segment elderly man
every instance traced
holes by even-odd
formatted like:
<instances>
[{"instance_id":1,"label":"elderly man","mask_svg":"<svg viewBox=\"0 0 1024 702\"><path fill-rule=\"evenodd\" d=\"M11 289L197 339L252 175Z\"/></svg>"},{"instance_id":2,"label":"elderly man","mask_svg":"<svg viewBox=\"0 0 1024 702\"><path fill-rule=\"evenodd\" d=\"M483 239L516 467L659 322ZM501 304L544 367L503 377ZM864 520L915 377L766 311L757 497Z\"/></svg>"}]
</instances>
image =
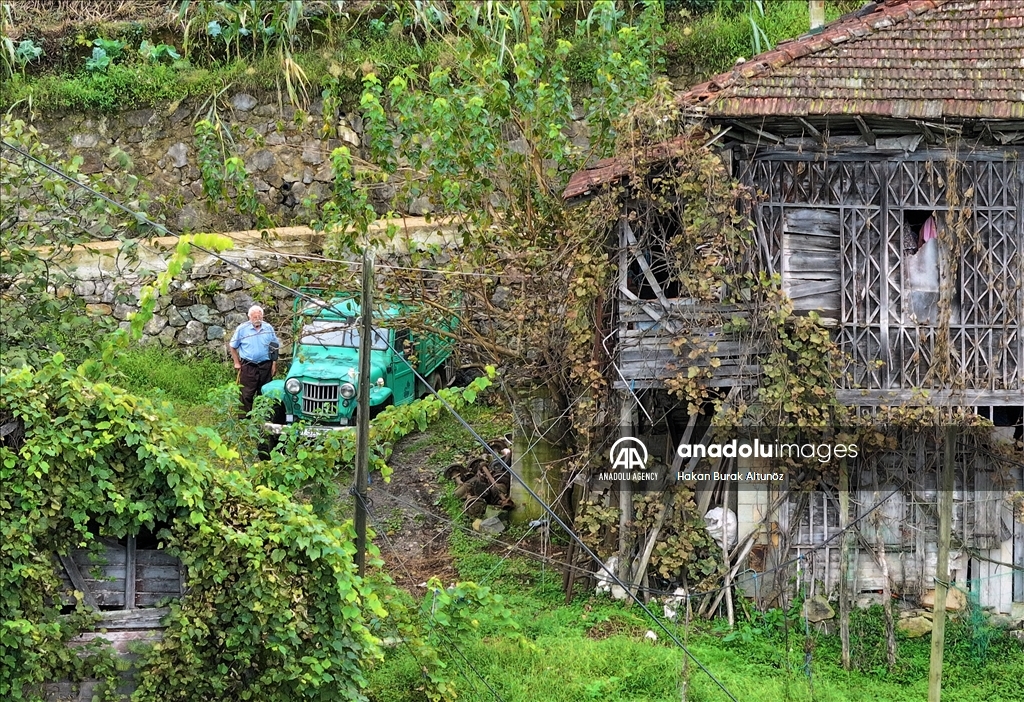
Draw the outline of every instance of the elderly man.
<instances>
[{"instance_id":1,"label":"elderly man","mask_svg":"<svg viewBox=\"0 0 1024 702\"><path fill-rule=\"evenodd\" d=\"M260 306L252 306L248 312L248 321L241 324L235 331L228 345L228 350L234 362L234 366L239 372L239 381L242 386L241 397L241 412L246 415L252 408L254 398L259 395L263 385L270 381L276 372L276 350L280 343L272 326L263 321L264 311Z\"/></svg>"}]
</instances>

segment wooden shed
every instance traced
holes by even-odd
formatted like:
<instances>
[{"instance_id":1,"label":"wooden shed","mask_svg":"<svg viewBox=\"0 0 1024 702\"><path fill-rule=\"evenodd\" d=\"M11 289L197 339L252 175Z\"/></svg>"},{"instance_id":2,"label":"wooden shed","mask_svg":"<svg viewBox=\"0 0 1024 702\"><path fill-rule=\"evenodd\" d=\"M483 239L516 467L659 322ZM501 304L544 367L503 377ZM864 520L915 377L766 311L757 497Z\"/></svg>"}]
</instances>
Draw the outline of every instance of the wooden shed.
<instances>
[{"instance_id":1,"label":"wooden shed","mask_svg":"<svg viewBox=\"0 0 1024 702\"><path fill-rule=\"evenodd\" d=\"M119 539L100 538L93 549L73 549L69 554L56 557L55 564L64 582L63 601L71 607L78 599L97 611L100 618L94 630L83 633L71 640L71 646L101 639L111 646L119 657L132 661L132 643L154 643L163 639L164 619L169 613L168 601L180 598L185 592L185 572L180 559L158 548L156 540L147 534ZM103 684L96 681L85 681L81 683L61 682L44 684L43 690L47 700L54 702L88 702ZM127 695L134 689L133 674L130 670L124 677L124 684L117 692Z\"/></svg>"},{"instance_id":2,"label":"wooden shed","mask_svg":"<svg viewBox=\"0 0 1024 702\"><path fill-rule=\"evenodd\" d=\"M837 397L860 413L874 413L884 406L934 404L973 409L1020 439L1024 392L1024 139L1024 5L1019 0L890 0L869 4L814 33L787 42L677 96L684 113L720 130L716 143L733 176L758 195L749 213L754 227L752 266L780 278L797 314L818 313L851 362ZM625 420L637 424L637 414L657 416L650 408L672 404L662 388L679 369L680 330L716 336L714 365L708 368L706 385L748 397L759 382L760 349L714 329L714 320L744 313L743 309L701 306L677 296L658 260L664 255L635 223L637 202L626 195L618 228L619 286L609 374L622 399ZM1007 612L1024 602L1024 525L1013 519L1004 492L1024 488L1024 460L997 467L985 455L964 453L958 459L956 542L961 546L952 565L957 584L977 595L982 605ZM851 521L868 512L885 516L879 527L861 530L850 577L859 593L881 593L884 565L889 589L917 596L930 588L935 572L934 483L899 490L878 507L878 491L863 481L854 487ZM771 496L725 488L713 499L738 513L740 538L757 525L771 525L744 554L755 572L800 555L803 581L834 589L839 577L836 535L841 523L835 492L825 489L798 505L793 498L770 510ZM632 177L631 163L611 158L573 176L564 196L570 202ZM670 464L680 432L670 426L648 430L656 444L664 437L665 461ZM671 169L678 141L651 149L646 157ZM1008 474L1011 482L997 484L988 476ZM879 545L889 553L888 563L878 563ZM789 538L770 540L771 528Z\"/></svg>"}]
</instances>

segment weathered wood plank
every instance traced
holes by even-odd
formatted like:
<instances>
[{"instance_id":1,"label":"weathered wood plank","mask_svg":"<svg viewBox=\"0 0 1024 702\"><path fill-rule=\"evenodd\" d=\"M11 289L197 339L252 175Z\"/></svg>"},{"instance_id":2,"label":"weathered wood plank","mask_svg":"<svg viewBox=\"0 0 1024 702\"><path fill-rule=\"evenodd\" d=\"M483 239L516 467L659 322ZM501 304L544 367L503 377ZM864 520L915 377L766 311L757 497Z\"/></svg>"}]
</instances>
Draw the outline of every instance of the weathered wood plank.
<instances>
[{"instance_id":1,"label":"weathered wood plank","mask_svg":"<svg viewBox=\"0 0 1024 702\"><path fill-rule=\"evenodd\" d=\"M96 624L96 629L119 630L159 628L163 626L162 620L170 614L170 607L155 608L109 611L100 612L100 621Z\"/></svg>"},{"instance_id":2,"label":"weathered wood plank","mask_svg":"<svg viewBox=\"0 0 1024 702\"><path fill-rule=\"evenodd\" d=\"M139 591L136 596L136 605L140 608L154 607L158 604L162 604L170 597L176 597L180 596L180 586L174 593L151 593Z\"/></svg>"},{"instance_id":3,"label":"weathered wood plank","mask_svg":"<svg viewBox=\"0 0 1024 702\"><path fill-rule=\"evenodd\" d=\"M951 406L968 407L981 405L1004 406L1020 406L1024 400L1021 390L954 390L940 389L923 391L911 389L897 390L842 389L837 391L837 399L844 404L850 406L879 406L897 404L924 405L945 404Z\"/></svg>"},{"instance_id":4,"label":"weathered wood plank","mask_svg":"<svg viewBox=\"0 0 1024 702\"><path fill-rule=\"evenodd\" d=\"M71 552L71 556L80 567L87 569L95 565L104 566L124 566L126 561L126 556L124 546L111 547L105 545L101 551L95 552L85 549L76 549Z\"/></svg>"},{"instance_id":5,"label":"weathered wood plank","mask_svg":"<svg viewBox=\"0 0 1024 702\"><path fill-rule=\"evenodd\" d=\"M145 565L139 564L136 569L136 579L149 579L154 578L173 579L177 579L180 565Z\"/></svg>"},{"instance_id":6,"label":"weathered wood plank","mask_svg":"<svg viewBox=\"0 0 1024 702\"><path fill-rule=\"evenodd\" d=\"M130 535L127 540L126 555L125 599L125 605L127 609L133 609L135 606L136 584L136 538Z\"/></svg>"},{"instance_id":7,"label":"weathered wood plank","mask_svg":"<svg viewBox=\"0 0 1024 702\"><path fill-rule=\"evenodd\" d=\"M98 606L97 597L96 599L81 572L71 556L60 555L59 559L72 583L75 589L83 593L83 600L86 604L94 607Z\"/></svg>"},{"instance_id":8,"label":"weathered wood plank","mask_svg":"<svg viewBox=\"0 0 1024 702\"><path fill-rule=\"evenodd\" d=\"M170 595L178 595L179 583L176 573L173 578L140 578L137 583L137 591L151 593L166 593Z\"/></svg>"},{"instance_id":9,"label":"weathered wood plank","mask_svg":"<svg viewBox=\"0 0 1024 702\"><path fill-rule=\"evenodd\" d=\"M646 378L636 378L627 383L617 380L613 382L613 388L617 390L632 390L665 389L664 379ZM752 387L758 385L758 379L754 377L714 378L702 381L704 386L713 388L724 387Z\"/></svg>"},{"instance_id":10,"label":"weathered wood plank","mask_svg":"<svg viewBox=\"0 0 1024 702\"><path fill-rule=\"evenodd\" d=\"M139 643L155 643L163 640L163 629L146 629L144 630L118 630L103 632L87 632L73 638L69 642L70 646L83 645L90 642L99 640L104 641L112 647L119 654L124 655L130 653L129 649L132 644Z\"/></svg>"},{"instance_id":11,"label":"weathered wood plank","mask_svg":"<svg viewBox=\"0 0 1024 702\"><path fill-rule=\"evenodd\" d=\"M138 549L136 552L136 560L139 565L170 565L177 566L180 562L178 558L165 551L153 549Z\"/></svg>"},{"instance_id":12,"label":"weathered wood plank","mask_svg":"<svg viewBox=\"0 0 1024 702\"><path fill-rule=\"evenodd\" d=\"M839 265L839 257L837 252L817 251L794 251L783 256L786 264L784 271L788 278L793 279L806 276L810 271L831 272L838 281Z\"/></svg>"},{"instance_id":13,"label":"weathered wood plank","mask_svg":"<svg viewBox=\"0 0 1024 702\"><path fill-rule=\"evenodd\" d=\"M799 283L791 286L788 293L791 298L795 298L832 293L837 293L841 287L838 278L833 280L818 282Z\"/></svg>"},{"instance_id":14,"label":"weathered wood plank","mask_svg":"<svg viewBox=\"0 0 1024 702\"><path fill-rule=\"evenodd\" d=\"M795 233L839 238L840 216L838 211L832 209L788 208L784 215L784 233Z\"/></svg>"}]
</instances>

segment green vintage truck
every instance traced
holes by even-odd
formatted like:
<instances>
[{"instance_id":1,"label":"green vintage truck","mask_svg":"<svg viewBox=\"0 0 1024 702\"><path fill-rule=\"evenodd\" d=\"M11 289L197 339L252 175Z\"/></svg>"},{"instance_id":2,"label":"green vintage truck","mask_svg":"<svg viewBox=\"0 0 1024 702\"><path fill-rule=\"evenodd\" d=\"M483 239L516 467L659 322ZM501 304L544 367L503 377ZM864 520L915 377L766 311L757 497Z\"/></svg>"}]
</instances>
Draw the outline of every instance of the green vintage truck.
<instances>
[{"instance_id":1,"label":"green vintage truck","mask_svg":"<svg viewBox=\"0 0 1024 702\"><path fill-rule=\"evenodd\" d=\"M336 297L326 301L307 302L301 299L296 302L292 362L285 380L274 380L262 387L262 393L276 400L275 411L267 429L278 432L283 425L301 421L323 428L341 428L355 425L361 320L359 300L347 297ZM369 396L372 417L388 406L406 404L426 394L428 390L416 377L410 364L435 389L449 385L454 378L453 339L438 334L413 332L403 321L417 310L413 305L391 305L374 312L374 328L370 364L371 385ZM454 330L454 320L449 320L444 326Z\"/></svg>"}]
</instances>

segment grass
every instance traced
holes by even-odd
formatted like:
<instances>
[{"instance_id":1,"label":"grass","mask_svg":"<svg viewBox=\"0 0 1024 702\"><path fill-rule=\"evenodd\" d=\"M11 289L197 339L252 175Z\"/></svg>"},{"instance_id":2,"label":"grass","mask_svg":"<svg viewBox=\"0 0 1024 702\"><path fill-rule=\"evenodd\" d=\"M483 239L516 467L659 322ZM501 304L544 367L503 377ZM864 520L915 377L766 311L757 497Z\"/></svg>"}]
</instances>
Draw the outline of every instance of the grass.
<instances>
[{"instance_id":1,"label":"grass","mask_svg":"<svg viewBox=\"0 0 1024 702\"><path fill-rule=\"evenodd\" d=\"M177 416L186 423L195 426L210 425L218 414L217 409L209 404L210 391L235 381L235 374L230 363L212 355L191 357L186 357L177 351L153 345L132 349L118 359L121 386L132 392L170 401L175 408Z\"/></svg>"},{"instance_id":2,"label":"grass","mask_svg":"<svg viewBox=\"0 0 1024 702\"><path fill-rule=\"evenodd\" d=\"M442 469L464 458L481 456L485 455L485 451L468 431L450 414L445 414L430 425L430 430L403 447L403 452L411 454L429 448L428 466L435 469ZM489 392L474 404L466 406L462 412L462 417L487 441L499 438L511 432L513 419L509 411L496 397L497 389L492 388Z\"/></svg>"},{"instance_id":3,"label":"grass","mask_svg":"<svg viewBox=\"0 0 1024 702\"><path fill-rule=\"evenodd\" d=\"M560 574L520 559L510 559L488 581L512 610L526 643L481 621L481 636L456 642L461 653L448 652L460 700L488 702L494 699L469 664L508 702L571 702L587 700L673 702L679 701L684 653L636 607L629 608L605 598L581 596L565 606ZM873 648L864 647L854 656L861 669L847 672L840 668L838 635L811 632L810 678L805 667L805 639L803 623L790 629L788 637L778 629L726 644L722 631L703 623L690 628L687 648L740 700L811 702L915 702L927 697L929 639L899 641L899 665L893 674L874 666L885 631L880 608L856 615L854 628L867 637ZM1002 635L982 660L971 654L971 628L963 620L948 627L943 698L965 702L1018 702L1023 699L1024 655L1018 643ZM400 647L389 651L386 660L370 672L370 699L379 702L410 702L418 699L419 669L407 651ZM689 702L710 702L728 699L708 676L690 663L688 677ZM473 554L464 552L457 558L461 577L483 574L480 550ZM687 635L682 626L668 624L681 640ZM643 637L649 629L659 633L656 643Z\"/></svg>"},{"instance_id":4,"label":"grass","mask_svg":"<svg viewBox=\"0 0 1024 702\"><path fill-rule=\"evenodd\" d=\"M666 33L666 51L669 64L683 67L684 72L694 76L694 82L726 70L733 66L738 58L748 59L755 54L750 20L745 13L726 10L718 10L702 15L690 23L675 23L668 27ZM771 45L807 33L809 26L808 2L779 1L765 0L763 16L755 15L755 22L763 30ZM859 8L865 3L860 0L834 0L826 3L826 21L831 21L846 13Z\"/></svg>"},{"instance_id":5,"label":"grass","mask_svg":"<svg viewBox=\"0 0 1024 702\"><path fill-rule=\"evenodd\" d=\"M275 91L283 85L280 63L276 55L256 55L241 60L225 61L177 61L172 65L135 62L113 64L106 72L90 73L82 69L71 72L45 73L23 77L19 74L0 84L0 105L8 106L20 101L31 99L34 109L44 111L91 111L110 112L141 107L164 101L170 102L212 96L229 86L238 91ZM426 72L440 59L442 48L438 42L426 42L422 47L389 35L364 39L352 35L335 47L329 46L297 53L294 58L306 72L309 96L315 97L328 85L341 97L343 104L351 106L358 103L363 69L371 67L385 83L408 65L419 65Z\"/></svg>"}]
</instances>

